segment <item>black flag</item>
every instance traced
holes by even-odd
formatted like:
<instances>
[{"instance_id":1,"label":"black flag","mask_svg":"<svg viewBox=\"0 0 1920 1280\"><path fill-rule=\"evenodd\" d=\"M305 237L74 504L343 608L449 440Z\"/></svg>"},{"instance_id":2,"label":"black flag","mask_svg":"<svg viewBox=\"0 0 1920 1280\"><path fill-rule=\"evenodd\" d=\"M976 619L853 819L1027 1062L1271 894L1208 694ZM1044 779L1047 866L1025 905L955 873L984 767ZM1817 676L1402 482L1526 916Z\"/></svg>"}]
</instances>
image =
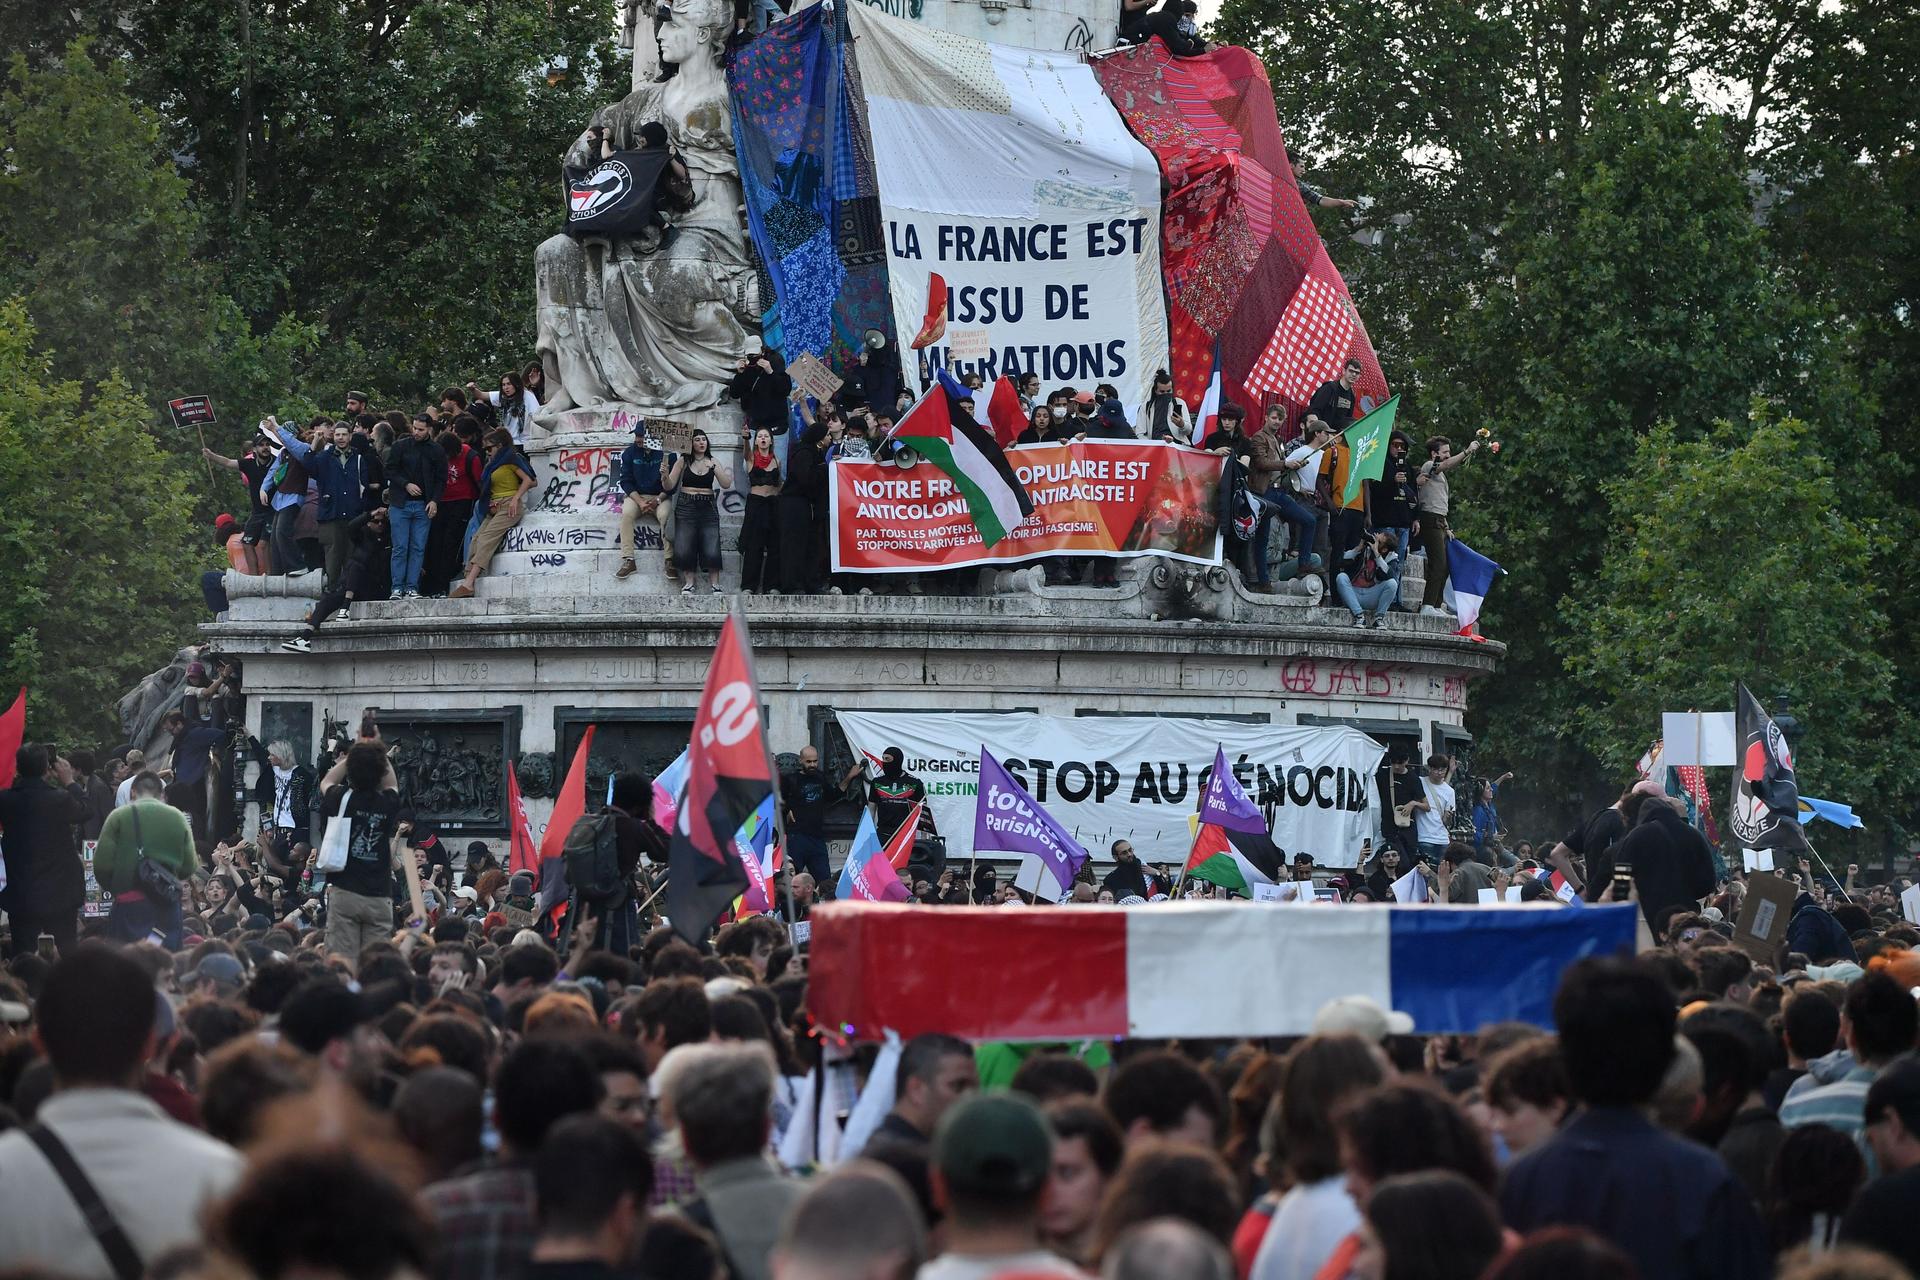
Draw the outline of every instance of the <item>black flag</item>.
<instances>
[{"instance_id":1,"label":"black flag","mask_svg":"<svg viewBox=\"0 0 1920 1280\"><path fill-rule=\"evenodd\" d=\"M568 209L565 232L574 237L636 235L648 225L654 210L655 188L670 157L665 149L642 151L620 151L590 166L564 166L564 174Z\"/></svg>"},{"instance_id":2,"label":"black flag","mask_svg":"<svg viewBox=\"0 0 1920 1280\"><path fill-rule=\"evenodd\" d=\"M1804 851L1809 847L1799 821L1799 795L1790 747L1780 729L1742 682L1736 689L1736 740L1738 753L1730 827L1731 834L1741 848Z\"/></svg>"}]
</instances>

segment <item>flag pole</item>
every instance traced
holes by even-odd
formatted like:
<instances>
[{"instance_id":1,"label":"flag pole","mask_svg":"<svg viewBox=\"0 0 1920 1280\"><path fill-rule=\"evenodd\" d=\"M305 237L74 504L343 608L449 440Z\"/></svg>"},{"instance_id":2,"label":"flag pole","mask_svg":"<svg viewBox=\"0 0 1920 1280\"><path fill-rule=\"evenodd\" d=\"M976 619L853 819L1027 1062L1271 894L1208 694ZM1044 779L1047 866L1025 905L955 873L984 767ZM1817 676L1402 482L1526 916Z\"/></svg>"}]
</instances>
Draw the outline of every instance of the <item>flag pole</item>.
<instances>
[{"instance_id":1,"label":"flag pole","mask_svg":"<svg viewBox=\"0 0 1920 1280\"><path fill-rule=\"evenodd\" d=\"M760 720L760 735L770 788L773 792L773 812L775 831L775 847L781 854L787 922L791 939L791 927L797 920L793 895L791 857L787 845L783 808L779 794L780 778L775 765L765 722ZM752 647L747 621L736 596L729 603L729 615L738 625L742 645L749 656L748 668L756 718L760 718L762 706L755 662L751 661Z\"/></svg>"}]
</instances>

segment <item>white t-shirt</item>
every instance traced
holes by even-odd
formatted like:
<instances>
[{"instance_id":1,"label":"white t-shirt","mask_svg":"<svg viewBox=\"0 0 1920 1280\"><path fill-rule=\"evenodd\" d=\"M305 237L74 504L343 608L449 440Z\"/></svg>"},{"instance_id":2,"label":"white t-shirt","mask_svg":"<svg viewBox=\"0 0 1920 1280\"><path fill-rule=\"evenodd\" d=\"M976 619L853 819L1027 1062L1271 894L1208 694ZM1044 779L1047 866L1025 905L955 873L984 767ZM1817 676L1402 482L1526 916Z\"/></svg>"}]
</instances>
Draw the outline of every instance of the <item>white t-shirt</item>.
<instances>
[{"instance_id":1,"label":"white t-shirt","mask_svg":"<svg viewBox=\"0 0 1920 1280\"><path fill-rule=\"evenodd\" d=\"M1435 783L1424 777L1421 782L1428 809L1415 811L1416 841L1421 844L1447 844L1450 838L1445 818L1447 813L1457 808L1455 790L1447 783Z\"/></svg>"},{"instance_id":2,"label":"white t-shirt","mask_svg":"<svg viewBox=\"0 0 1920 1280\"><path fill-rule=\"evenodd\" d=\"M1294 487L1300 494L1310 494L1314 491L1320 470L1328 453L1324 447L1314 448L1304 445L1297 445L1285 455L1288 462L1305 457L1305 464L1292 473Z\"/></svg>"},{"instance_id":3,"label":"white t-shirt","mask_svg":"<svg viewBox=\"0 0 1920 1280\"><path fill-rule=\"evenodd\" d=\"M1282 1197L1250 1271L1250 1280L1312 1280L1343 1240L1360 1226L1361 1216L1346 1189L1344 1173L1320 1181L1293 1188Z\"/></svg>"},{"instance_id":4,"label":"white t-shirt","mask_svg":"<svg viewBox=\"0 0 1920 1280\"><path fill-rule=\"evenodd\" d=\"M1017 1254L984 1256L945 1254L922 1265L917 1273L916 1280L990 1280L1004 1274L1039 1274L1084 1277L1088 1274L1056 1255L1041 1249Z\"/></svg>"},{"instance_id":5,"label":"white t-shirt","mask_svg":"<svg viewBox=\"0 0 1920 1280\"><path fill-rule=\"evenodd\" d=\"M500 415L501 425L508 429L516 445L524 448L528 422L541 405L538 399L531 390L522 390L520 405L516 407L502 406L502 392L492 390L486 394L489 402L502 410Z\"/></svg>"},{"instance_id":6,"label":"white t-shirt","mask_svg":"<svg viewBox=\"0 0 1920 1280\"><path fill-rule=\"evenodd\" d=\"M118 785L115 792L115 808L123 807L130 803L131 799L130 791L137 774L131 774Z\"/></svg>"}]
</instances>

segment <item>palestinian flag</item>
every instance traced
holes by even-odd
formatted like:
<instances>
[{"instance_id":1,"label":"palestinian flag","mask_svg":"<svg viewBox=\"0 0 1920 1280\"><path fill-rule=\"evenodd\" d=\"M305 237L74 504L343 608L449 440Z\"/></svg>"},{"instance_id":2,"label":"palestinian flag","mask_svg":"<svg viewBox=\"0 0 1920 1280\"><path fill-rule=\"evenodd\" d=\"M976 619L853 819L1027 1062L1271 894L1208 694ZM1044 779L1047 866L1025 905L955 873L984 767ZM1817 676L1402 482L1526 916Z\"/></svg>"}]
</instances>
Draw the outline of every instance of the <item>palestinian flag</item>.
<instances>
[{"instance_id":1,"label":"palestinian flag","mask_svg":"<svg viewBox=\"0 0 1920 1280\"><path fill-rule=\"evenodd\" d=\"M890 438L914 450L950 477L967 504L969 513L986 546L991 548L1034 512L1033 500L1018 480L994 436L959 404L972 395L942 368L935 383L896 426Z\"/></svg>"},{"instance_id":2,"label":"palestinian flag","mask_svg":"<svg viewBox=\"0 0 1920 1280\"><path fill-rule=\"evenodd\" d=\"M1283 881L1283 856L1268 835L1232 830L1210 823L1199 823L1184 874L1250 896L1255 884L1277 884Z\"/></svg>"}]
</instances>

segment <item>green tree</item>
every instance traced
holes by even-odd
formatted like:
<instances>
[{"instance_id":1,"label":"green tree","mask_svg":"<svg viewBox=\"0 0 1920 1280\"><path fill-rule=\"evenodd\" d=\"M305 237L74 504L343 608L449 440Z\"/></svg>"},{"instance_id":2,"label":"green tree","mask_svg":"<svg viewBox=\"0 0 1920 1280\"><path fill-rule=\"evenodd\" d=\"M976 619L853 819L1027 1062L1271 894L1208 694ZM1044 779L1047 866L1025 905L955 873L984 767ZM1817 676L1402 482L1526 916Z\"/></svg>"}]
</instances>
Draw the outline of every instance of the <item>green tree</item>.
<instances>
[{"instance_id":1,"label":"green tree","mask_svg":"<svg viewBox=\"0 0 1920 1280\"><path fill-rule=\"evenodd\" d=\"M118 733L109 711L121 693L190 639L198 608L195 578L208 557L195 529L185 464L162 449L150 429L148 407L117 374L93 388L53 376L50 358L36 350L34 330L22 300L0 302L0 495L0 689L28 685L31 736L91 744Z\"/></svg>"},{"instance_id":2,"label":"green tree","mask_svg":"<svg viewBox=\"0 0 1920 1280\"><path fill-rule=\"evenodd\" d=\"M1915 727L1892 695L1893 664L1882 650L1889 633L1888 583L1871 573L1878 520L1847 508L1820 440L1807 424L1756 405L1750 418L1717 422L1707 434L1688 440L1664 423L1633 444L1623 473L1605 484L1605 498L1616 517L1595 574L1575 583L1566 600L1568 667L1583 695L1572 717L1574 728L1616 774L1628 768L1646 746L1663 710L1729 708L1734 681L1743 680L1761 696L1790 690L1796 714L1812 727L1795 764L1804 789L1852 802L1875 823L1887 816L1888 786L1911 774L1916 756Z\"/></svg>"},{"instance_id":3,"label":"green tree","mask_svg":"<svg viewBox=\"0 0 1920 1280\"><path fill-rule=\"evenodd\" d=\"M224 272L228 290L256 321L289 313L317 318L329 339L305 374L321 405L335 406L347 386L363 386L389 402L414 403L446 381L521 366L533 351L533 249L560 226L559 157L598 106L627 92L628 71L613 47L614 0L339 0L321 5L252 0L185 0L142 13L132 34L135 91L158 109L208 229L208 253Z\"/></svg>"}]
</instances>

